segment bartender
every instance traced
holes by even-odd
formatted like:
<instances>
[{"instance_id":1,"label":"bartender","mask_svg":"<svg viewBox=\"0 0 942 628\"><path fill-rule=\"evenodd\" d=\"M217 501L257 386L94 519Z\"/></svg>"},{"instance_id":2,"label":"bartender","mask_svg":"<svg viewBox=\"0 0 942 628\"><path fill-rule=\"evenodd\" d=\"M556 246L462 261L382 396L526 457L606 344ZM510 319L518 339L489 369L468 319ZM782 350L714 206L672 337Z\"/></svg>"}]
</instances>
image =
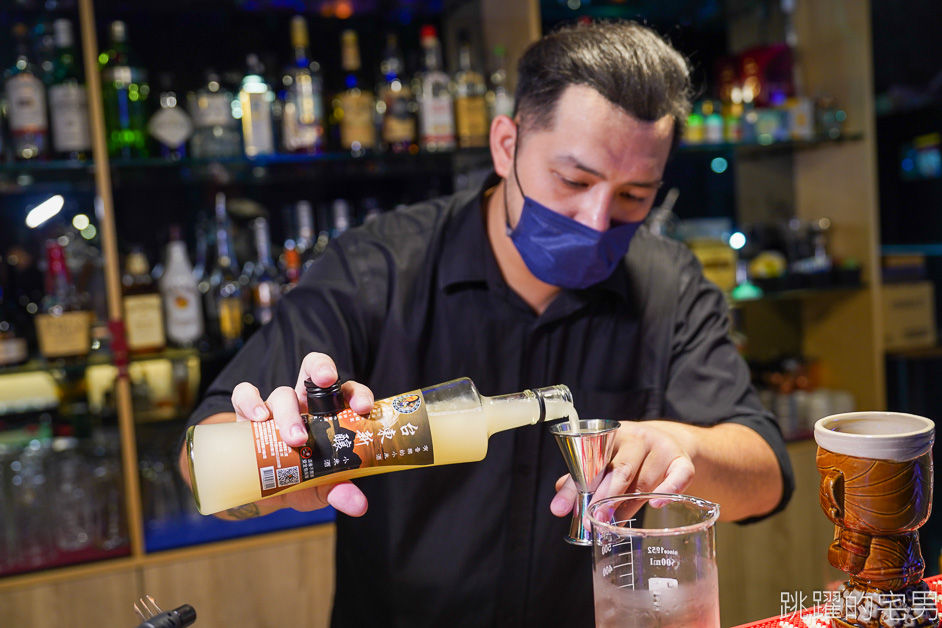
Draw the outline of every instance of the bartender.
<instances>
[{"instance_id":1,"label":"bartender","mask_svg":"<svg viewBox=\"0 0 942 628\"><path fill-rule=\"evenodd\" d=\"M369 413L373 400L466 375L485 396L566 383L581 417L621 420L613 458L596 497L639 491L683 492L719 502L723 519L749 522L782 509L795 484L781 434L750 385L748 368L729 339L725 300L684 245L652 234L643 227L690 109L690 78L686 59L653 31L630 21L582 24L555 31L530 46L519 62L515 117L497 116L489 129L494 173L478 188L389 213L335 239L278 306L273 321L257 332L211 385L190 423L275 419L286 442L297 447L307 438L301 420L307 378L324 387L338 380L353 411ZM552 436L542 424L495 434L483 462L386 474L274 496L222 514L231 518L256 517L281 508L311 510L331 504L338 510L333 626L592 626L593 614L589 551L564 543L576 491Z\"/></svg>"}]
</instances>

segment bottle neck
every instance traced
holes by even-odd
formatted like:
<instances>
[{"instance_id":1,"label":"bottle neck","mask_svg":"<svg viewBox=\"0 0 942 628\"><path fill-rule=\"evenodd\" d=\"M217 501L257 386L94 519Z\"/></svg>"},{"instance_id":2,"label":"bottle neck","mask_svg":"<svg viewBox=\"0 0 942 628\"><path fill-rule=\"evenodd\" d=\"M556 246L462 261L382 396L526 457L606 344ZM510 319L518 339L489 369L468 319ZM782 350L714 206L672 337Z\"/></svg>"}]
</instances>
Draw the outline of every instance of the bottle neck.
<instances>
[{"instance_id":1,"label":"bottle neck","mask_svg":"<svg viewBox=\"0 0 942 628\"><path fill-rule=\"evenodd\" d=\"M566 418L575 413L571 393L566 386L559 385L500 396L482 398L488 436L510 429Z\"/></svg>"}]
</instances>

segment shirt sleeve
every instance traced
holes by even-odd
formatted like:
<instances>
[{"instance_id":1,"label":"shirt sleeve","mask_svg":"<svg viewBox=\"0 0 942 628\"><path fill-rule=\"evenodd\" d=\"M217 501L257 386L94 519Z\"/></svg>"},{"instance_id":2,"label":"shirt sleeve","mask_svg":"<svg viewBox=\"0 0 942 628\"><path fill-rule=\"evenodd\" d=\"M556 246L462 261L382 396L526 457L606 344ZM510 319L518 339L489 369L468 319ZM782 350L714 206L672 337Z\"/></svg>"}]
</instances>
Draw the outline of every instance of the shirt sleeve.
<instances>
[{"instance_id":1,"label":"shirt sleeve","mask_svg":"<svg viewBox=\"0 0 942 628\"><path fill-rule=\"evenodd\" d=\"M234 411L230 400L233 388L241 382L249 382L257 387L264 400L278 386L295 386L303 357L312 352L322 352L334 359L341 380L355 379L368 372L371 352L371 341L381 316L379 311L385 302L387 267L378 251L355 238L340 237L309 267L295 287L278 302L272 320L253 335L210 385L189 420L188 425L193 425L214 414Z\"/></svg>"},{"instance_id":2,"label":"shirt sleeve","mask_svg":"<svg viewBox=\"0 0 942 628\"><path fill-rule=\"evenodd\" d=\"M781 431L772 414L763 407L752 384L748 367L729 337L729 316L728 307L720 289L704 277L700 266L692 254L681 272L673 340L664 407L669 417L698 425L712 425L725 422L742 424L756 431L772 448L779 463L784 487L782 499L776 508L766 516L779 512L786 506L794 490L794 475ZM745 524L765 517L759 517L740 522Z\"/></svg>"}]
</instances>

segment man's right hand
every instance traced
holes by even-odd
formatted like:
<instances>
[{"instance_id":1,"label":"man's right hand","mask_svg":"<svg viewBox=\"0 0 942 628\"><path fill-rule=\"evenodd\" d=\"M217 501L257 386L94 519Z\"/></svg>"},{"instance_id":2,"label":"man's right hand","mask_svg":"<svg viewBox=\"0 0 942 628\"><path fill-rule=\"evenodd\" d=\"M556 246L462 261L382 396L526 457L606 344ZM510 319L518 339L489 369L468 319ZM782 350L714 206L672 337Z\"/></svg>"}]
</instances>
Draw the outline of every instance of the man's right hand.
<instances>
[{"instance_id":1,"label":"man's right hand","mask_svg":"<svg viewBox=\"0 0 942 628\"><path fill-rule=\"evenodd\" d=\"M231 399L236 414L220 414L209 417L201 423L215 423L227 421L262 421L273 418L285 443L295 448L307 442L307 431L300 416L307 411L305 381L310 378L317 386L326 387L335 383L339 377L333 359L322 353L310 353L303 359L295 389L285 386L275 389L265 401L255 386L244 381L234 388ZM228 514L233 518L243 518L262 515L286 507L301 511L311 511L330 505L339 511L351 516L362 516L367 510L367 499L359 488L349 481L324 485L276 495L261 500L250 506L238 508ZM349 407L358 414L367 414L372 410L374 398L371 390L362 384L347 380L342 386L342 392ZM189 483L185 449L181 454L181 470Z\"/></svg>"}]
</instances>

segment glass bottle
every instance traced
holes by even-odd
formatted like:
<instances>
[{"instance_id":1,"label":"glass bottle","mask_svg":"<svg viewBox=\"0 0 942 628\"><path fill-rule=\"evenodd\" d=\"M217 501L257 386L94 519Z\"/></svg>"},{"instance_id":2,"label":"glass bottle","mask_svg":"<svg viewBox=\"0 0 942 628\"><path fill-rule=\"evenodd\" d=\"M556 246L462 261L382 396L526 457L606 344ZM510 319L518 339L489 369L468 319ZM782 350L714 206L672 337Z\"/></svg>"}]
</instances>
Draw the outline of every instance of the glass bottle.
<instances>
[{"instance_id":1,"label":"glass bottle","mask_svg":"<svg viewBox=\"0 0 942 628\"><path fill-rule=\"evenodd\" d=\"M292 289L298 282L303 271L301 257L297 250L295 242L291 240L285 242L284 253L284 282L281 287L282 293L286 293Z\"/></svg>"},{"instance_id":2,"label":"glass bottle","mask_svg":"<svg viewBox=\"0 0 942 628\"><path fill-rule=\"evenodd\" d=\"M324 118L323 83L320 73L320 65L310 60L308 27L304 16L294 16L291 21L290 32L291 41L295 54L294 64L286 70L282 80L285 87L285 98L283 115L283 142L285 150L290 153L316 154L324 149Z\"/></svg>"},{"instance_id":3,"label":"glass bottle","mask_svg":"<svg viewBox=\"0 0 942 628\"><path fill-rule=\"evenodd\" d=\"M127 42L126 27L124 21L113 21L110 26L110 48L98 57L102 67L103 104L109 156L124 158L144 158L149 156L146 127L147 115L147 101L150 90L146 71L133 65Z\"/></svg>"},{"instance_id":4,"label":"glass bottle","mask_svg":"<svg viewBox=\"0 0 942 628\"><path fill-rule=\"evenodd\" d=\"M48 91L49 99L49 108L53 149L58 156L65 159L82 160L89 158L91 146L86 88L79 77L72 25L68 19L56 19L53 25L57 53L51 84Z\"/></svg>"},{"instance_id":5,"label":"glass bottle","mask_svg":"<svg viewBox=\"0 0 942 628\"><path fill-rule=\"evenodd\" d=\"M48 133L47 110L45 86L39 76L39 69L31 57L29 41L29 30L24 23L14 25L13 33L16 44L16 58L14 64L4 73L4 94L7 108L6 112L13 152L17 160L32 160L44 158L47 152Z\"/></svg>"},{"instance_id":6,"label":"glass bottle","mask_svg":"<svg viewBox=\"0 0 942 628\"><path fill-rule=\"evenodd\" d=\"M483 75L472 68L472 49L469 35L462 32L459 48L459 70L455 77L455 113L458 144L462 147L483 147L489 144L489 123L486 102L487 89Z\"/></svg>"},{"instance_id":7,"label":"glass bottle","mask_svg":"<svg viewBox=\"0 0 942 628\"><path fill-rule=\"evenodd\" d=\"M237 121L232 114L233 94L223 87L220 78L215 72L209 71L206 77L206 82L198 91L188 94L188 109L194 125L194 131L190 143L192 157L197 158L223 158L240 156L242 151L242 143Z\"/></svg>"},{"instance_id":8,"label":"glass bottle","mask_svg":"<svg viewBox=\"0 0 942 628\"><path fill-rule=\"evenodd\" d=\"M126 258L125 271L122 277L122 287L128 350L133 353L150 353L159 351L165 348L166 340L164 328L163 307L160 295L150 273L150 266L146 255L141 247L133 247Z\"/></svg>"},{"instance_id":9,"label":"glass bottle","mask_svg":"<svg viewBox=\"0 0 942 628\"><path fill-rule=\"evenodd\" d=\"M45 245L46 255L45 295L42 301L41 312L36 314L35 319L37 338L40 352L46 359L69 358L82 358L90 352L90 327L94 316L92 312L87 310L74 284L66 260L63 246L58 240L48 240Z\"/></svg>"},{"instance_id":10,"label":"glass bottle","mask_svg":"<svg viewBox=\"0 0 942 628\"><path fill-rule=\"evenodd\" d=\"M481 460L486 456L489 437L501 431L575 416L571 393L566 386L555 386L495 397L481 396L470 379L463 378L377 401L368 417L359 415L344 406L339 383L324 390L307 381L308 413L302 417L310 435L305 446L296 448L285 445L274 422L245 421L192 426L187 432L186 441L192 487L201 514L210 514L255 501L273 494L385 472Z\"/></svg>"},{"instance_id":11,"label":"glass bottle","mask_svg":"<svg viewBox=\"0 0 942 628\"><path fill-rule=\"evenodd\" d=\"M376 129L374 123L375 102L372 92L362 87L364 83L360 78L361 62L356 31L344 30L341 35L342 53L342 67L346 73L345 84L346 90L340 93L335 100L335 117L339 124L341 149L352 151L356 154L376 147Z\"/></svg>"},{"instance_id":12,"label":"glass bottle","mask_svg":"<svg viewBox=\"0 0 942 628\"><path fill-rule=\"evenodd\" d=\"M313 211L311 203L305 200L299 200L295 206L295 216L297 228L297 237L295 241L295 248L301 259L301 263L302 269L306 269L313 261L316 256L314 247L315 245L315 233Z\"/></svg>"},{"instance_id":13,"label":"glass bottle","mask_svg":"<svg viewBox=\"0 0 942 628\"><path fill-rule=\"evenodd\" d=\"M403 63L395 34L387 34L386 48L380 68L383 79L377 89L377 111L380 115L381 121L380 133L383 148L394 153L406 153L416 144L416 125L415 112L417 107L414 101L410 84L402 79Z\"/></svg>"},{"instance_id":14,"label":"glass bottle","mask_svg":"<svg viewBox=\"0 0 942 628\"><path fill-rule=\"evenodd\" d=\"M239 96L245 155L251 158L275 154L275 146L272 113L272 105L274 94L263 76L264 68L256 54L250 54L247 58L247 73L242 80Z\"/></svg>"},{"instance_id":15,"label":"glass bottle","mask_svg":"<svg viewBox=\"0 0 942 628\"><path fill-rule=\"evenodd\" d=\"M506 48L502 45L496 45L493 52L493 71L490 76L490 83L491 87L486 96L488 106L489 118L491 120L500 115L505 115L512 118L514 114L514 95L506 88Z\"/></svg>"},{"instance_id":16,"label":"glass bottle","mask_svg":"<svg viewBox=\"0 0 942 628\"><path fill-rule=\"evenodd\" d=\"M216 196L215 214L216 256L210 278L206 304L207 316L215 345L226 350L232 350L241 346L243 330L243 300L238 267L230 239L225 194L220 192Z\"/></svg>"},{"instance_id":17,"label":"glass bottle","mask_svg":"<svg viewBox=\"0 0 942 628\"><path fill-rule=\"evenodd\" d=\"M332 226L330 232L330 237L335 238L353 226L352 223L352 213L350 203L344 199L335 199L332 204Z\"/></svg>"},{"instance_id":18,"label":"glass bottle","mask_svg":"<svg viewBox=\"0 0 942 628\"><path fill-rule=\"evenodd\" d=\"M182 240L180 228L175 225L170 229L171 236L166 248L166 264L164 272L159 281L159 287L164 309L166 324L166 333L169 341L176 347L194 347L203 334L204 330L201 296L198 287L198 281L189 260L185 244Z\"/></svg>"},{"instance_id":19,"label":"glass bottle","mask_svg":"<svg viewBox=\"0 0 942 628\"><path fill-rule=\"evenodd\" d=\"M272 318L275 305L280 295L279 283L277 279L278 274L271 253L271 247L268 221L264 218L256 218L252 224L257 256L257 260L250 281L250 286L255 324L261 326L269 322Z\"/></svg>"},{"instance_id":20,"label":"glass bottle","mask_svg":"<svg viewBox=\"0 0 942 628\"><path fill-rule=\"evenodd\" d=\"M159 144L161 156L166 159L176 161L186 156L186 143L193 134L194 126L192 120L180 104L173 88L171 75L164 74L159 77L160 92L159 97L159 108L151 117L148 123L148 130L150 134Z\"/></svg>"},{"instance_id":21,"label":"glass bottle","mask_svg":"<svg viewBox=\"0 0 942 628\"><path fill-rule=\"evenodd\" d=\"M421 30L420 41L424 56L424 71L414 80L414 90L417 98L419 119L419 139L420 147L426 150L449 150L455 148L455 125L452 88L448 75L442 71L441 50L435 26L426 25Z\"/></svg>"},{"instance_id":22,"label":"glass bottle","mask_svg":"<svg viewBox=\"0 0 942 628\"><path fill-rule=\"evenodd\" d=\"M5 305L3 286L0 286L0 367L15 365L25 362L28 358L28 346L26 338L20 334L13 314Z\"/></svg>"}]
</instances>

